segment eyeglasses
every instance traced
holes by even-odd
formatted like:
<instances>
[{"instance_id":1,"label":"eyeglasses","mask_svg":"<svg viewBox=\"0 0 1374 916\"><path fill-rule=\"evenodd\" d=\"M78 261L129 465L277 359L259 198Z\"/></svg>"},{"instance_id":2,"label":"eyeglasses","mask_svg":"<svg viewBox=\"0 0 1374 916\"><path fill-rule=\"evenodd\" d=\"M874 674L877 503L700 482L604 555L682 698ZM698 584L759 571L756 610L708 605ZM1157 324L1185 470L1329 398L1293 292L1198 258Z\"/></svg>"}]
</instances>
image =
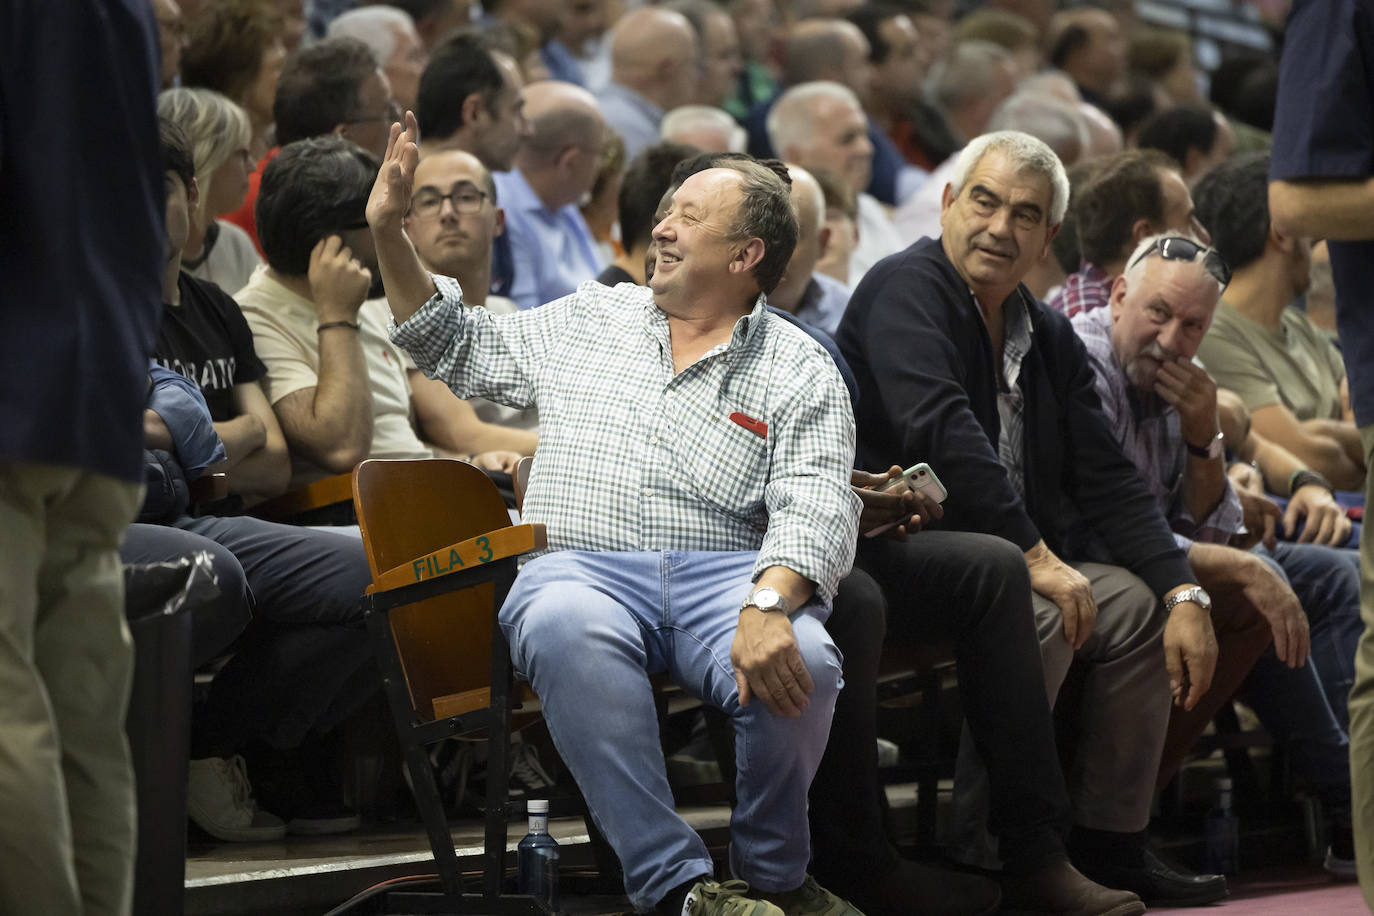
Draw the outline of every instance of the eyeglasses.
<instances>
[{"instance_id":1,"label":"eyeglasses","mask_svg":"<svg viewBox=\"0 0 1374 916\"><path fill-rule=\"evenodd\" d=\"M1141 253L1127 265L1127 271L1157 251L1164 260L1194 262L1201 253L1205 270L1224 287L1228 286L1233 272L1214 248L1203 246L1189 239L1181 237L1164 237L1156 240L1155 244Z\"/></svg>"},{"instance_id":2,"label":"eyeglasses","mask_svg":"<svg viewBox=\"0 0 1374 916\"><path fill-rule=\"evenodd\" d=\"M381 120L388 125L401 121L403 113L398 103L393 100L388 102L383 112L366 115L361 115L345 120L344 123L351 124L367 123Z\"/></svg>"},{"instance_id":3,"label":"eyeglasses","mask_svg":"<svg viewBox=\"0 0 1374 916\"><path fill-rule=\"evenodd\" d=\"M447 194L441 194L436 191L423 189L415 194L412 200L410 211L411 215L424 219L433 218L440 213L444 201L449 201L457 214L470 214L480 212L488 194L470 185L463 185Z\"/></svg>"}]
</instances>

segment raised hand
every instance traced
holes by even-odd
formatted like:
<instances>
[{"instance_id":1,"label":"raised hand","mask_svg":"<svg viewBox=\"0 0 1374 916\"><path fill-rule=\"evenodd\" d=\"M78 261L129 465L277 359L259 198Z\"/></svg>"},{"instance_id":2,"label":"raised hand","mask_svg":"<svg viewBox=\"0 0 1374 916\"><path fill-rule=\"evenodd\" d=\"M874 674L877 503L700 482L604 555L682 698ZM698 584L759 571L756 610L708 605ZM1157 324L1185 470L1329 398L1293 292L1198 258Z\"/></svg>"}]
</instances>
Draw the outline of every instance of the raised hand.
<instances>
[{"instance_id":1,"label":"raised hand","mask_svg":"<svg viewBox=\"0 0 1374 916\"><path fill-rule=\"evenodd\" d=\"M371 272L355 258L339 236L331 235L319 241L312 251L308 272L311 295L321 323L340 320L354 321L371 285Z\"/></svg>"},{"instance_id":2,"label":"raised hand","mask_svg":"<svg viewBox=\"0 0 1374 916\"><path fill-rule=\"evenodd\" d=\"M1216 436L1219 429L1216 384L1206 371L1188 359L1181 357L1162 364L1157 374L1154 390L1160 397L1179 411L1182 431L1185 440L1199 447L1207 447Z\"/></svg>"},{"instance_id":3,"label":"raised hand","mask_svg":"<svg viewBox=\"0 0 1374 916\"><path fill-rule=\"evenodd\" d=\"M367 221L374 231L399 230L403 219L409 209L415 169L418 163L419 128L413 112L406 111L404 130L399 122L391 126L387 149L380 169L366 207Z\"/></svg>"}]
</instances>

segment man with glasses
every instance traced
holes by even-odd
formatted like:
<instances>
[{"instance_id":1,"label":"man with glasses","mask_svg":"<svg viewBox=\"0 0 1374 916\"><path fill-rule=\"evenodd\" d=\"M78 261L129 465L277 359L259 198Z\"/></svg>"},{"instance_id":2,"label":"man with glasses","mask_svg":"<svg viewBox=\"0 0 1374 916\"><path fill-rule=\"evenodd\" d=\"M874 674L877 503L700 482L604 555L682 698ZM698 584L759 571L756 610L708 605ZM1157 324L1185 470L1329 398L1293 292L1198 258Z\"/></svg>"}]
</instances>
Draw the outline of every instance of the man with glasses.
<instances>
[{"instance_id":1,"label":"man with glasses","mask_svg":"<svg viewBox=\"0 0 1374 916\"><path fill-rule=\"evenodd\" d=\"M252 330L258 356L266 366L265 388L292 455L292 486L299 486L326 475L348 473L364 458L431 458L437 451L473 457L479 467L510 472L521 455L533 453L534 434L484 424L440 383L425 378L386 336L387 309L371 235L367 230L363 208L377 171L377 160L353 144L333 136L299 141L284 148L265 170L257 210L266 263L236 296Z\"/></svg>"},{"instance_id":2,"label":"man with glasses","mask_svg":"<svg viewBox=\"0 0 1374 916\"><path fill-rule=\"evenodd\" d=\"M465 302L498 315L515 313L519 307L508 298L488 293L493 266L493 245L505 232L505 213L499 205L492 175L477 157L461 150L444 150L424 156L415 170L415 193L403 226L425 266L436 274L454 278L462 288ZM482 420L520 429L537 431L538 417L536 409L515 409L481 397L467 400Z\"/></svg>"},{"instance_id":3,"label":"man with glasses","mask_svg":"<svg viewBox=\"0 0 1374 916\"><path fill-rule=\"evenodd\" d=\"M378 158L385 152L388 127L399 115L389 82L369 47L356 39L341 36L316 42L289 57L278 80L273 107L277 146L268 151L249 178L249 188L242 207L222 217L248 232L261 254L265 254L256 230L255 205L264 168L284 147L299 140L333 134L351 141Z\"/></svg>"},{"instance_id":4,"label":"man with glasses","mask_svg":"<svg viewBox=\"0 0 1374 916\"><path fill-rule=\"evenodd\" d=\"M1157 500L1200 581L1217 600L1211 616L1222 648L1208 701L1177 717L1165 747L1158 782L1165 785L1217 708L1237 686L1271 733L1294 749L1295 761L1326 809L1332 846L1326 868L1339 874L1353 875L1346 703L1360 630L1358 580L1352 553L1314 544L1280 543L1247 551L1230 545L1245 536L1241 502L1226 477L1222 449L1196 444L1215 442L1219 434L1216 384L1193 359L1212 321L1231 272L1216 250L1182 236L1155 236L1145 239L1111 288L1110 307L1080 313L1071 320L1090 357L1108 425ZM1274 648L1254 661L1255 632L1273 632ZM1313 666L1302 665L1308 626L1302 608L1310 615Z\"/></svg>"},{"instance_id":5,"label":"man with glasses","mask_svg":"<svg viewBox=\"0 0 1374 916\"><path fill-rule=\"evenodd\" d=\"M1028 570L1048 696L1074 711L1065 717L1076 747L1062 750L1074 820L1066 846L1074 868L1008 869L1003 881L1005 907L1038 895L1036 911L1115 914L1140 911L1140 902L1082 894L1083 875L1109 887L1129 889L1152 903L1210 900L1225 892L1222 878L1179 875L1149 854L1143 842L1172 703L1189 711L1205 701L1217 656L1207 598L1153 499L1105 423L1086 355L1068 323L1030 295L1021 282L1060 229L1069 192L1063 166L1047 145L1025 134L1007 131L983 135L962 150L943 198L941 239L923 241L878 263L858 286L839 329L838 342L860 381L858 465L871 468L928 461L947 487L944 527L999 535L1022 548ZM995 865L981 831L984 779L997 791L998 773L983 775L970 742L963 742L957 795L960 855L968 861ZM1060 697L1071 663L1084 675Z\"/></svg>"}]
</instances>

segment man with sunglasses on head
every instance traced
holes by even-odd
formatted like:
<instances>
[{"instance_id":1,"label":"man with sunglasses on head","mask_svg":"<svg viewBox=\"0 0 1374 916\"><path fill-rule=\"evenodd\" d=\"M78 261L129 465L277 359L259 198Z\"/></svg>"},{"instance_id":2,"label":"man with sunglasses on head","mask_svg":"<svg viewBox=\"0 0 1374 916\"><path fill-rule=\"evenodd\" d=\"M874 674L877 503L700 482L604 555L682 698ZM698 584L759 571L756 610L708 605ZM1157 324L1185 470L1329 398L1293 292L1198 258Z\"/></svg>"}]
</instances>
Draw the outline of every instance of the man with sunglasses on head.
<instances>
[{"instance_id":1,"label":"man with sunglasses on head","mask_svg":"<svg viewBox=\"0 0 1374 916\"><path fill-rule=\"evenodd\" d=\"M1245 533L1241 501L1227 478L1220 444L1216 385L1194 358L1232 274L1216 250L1185 236L1157 235L1144 239L1110 288L1109 307L1080 313L1071 320L1087 351L1109 426L1167 518L1201 583L1216 600L1211 616L1222 645L1210 701L1175 717L1159 772L1158 785L1167 783L1216 709L1237 686L1274 737L1294 749L1294 760L1326 808L1332 847L1326 865L1331 872L1354 876L1345 705L1360 628L1357 572L1347 552L1313 544L1278 543L1246 550L1232 543L1253 544L1259 532ZM1272 630L1274 648L1256 659L1252 648ZM1309 642L1315 664L1301 664ZM1310 638L1304 607L1312 619Z\"/></svg>"},{"instance_id":2,"label":"man with sunglasses on head","mask_svg":"<svg viewBox=\"0 0 1374 916\"><path fill-rule=\"evenodd\" d=\"M1145 849L1145 833L1172 702L1187 711L1207 702L1217 652L1209 601L1151 495L1105 423L1087 356L1067 321L1035 299L1021 282L1060 229L1069 187L1062 164L1046 144L1020 132L983 134L965 147L943 196L941 239L924 240L876 265L859 285L838 331L839 344L860 382L858 464L867 468L928 461L947 487L944 527L999 535L1022 548L1028 569L1048 695L1075 710L1065 721L1077 734L1066 770L1074 824L1065 844L1044 854L1072 857L1055 879L1061 893L1047 901L1045 869L1031 882L1027 863L1005 863L1003 905L1040 912L1125 914L1142 910L1140 899L1079 894L1084 875L1108 887L1129 889L1152 903L1213 900L1225 893L1221 877L1180 875ZM969 743L964 742L956 790L959 856L972 863L996 864L982 832L983 783L997 790L998 772L983 771ZM1085 675L1060 697L1071 663ZM1038 906L1021 904L1039 890Z\"/></svg>"}]
</instances>

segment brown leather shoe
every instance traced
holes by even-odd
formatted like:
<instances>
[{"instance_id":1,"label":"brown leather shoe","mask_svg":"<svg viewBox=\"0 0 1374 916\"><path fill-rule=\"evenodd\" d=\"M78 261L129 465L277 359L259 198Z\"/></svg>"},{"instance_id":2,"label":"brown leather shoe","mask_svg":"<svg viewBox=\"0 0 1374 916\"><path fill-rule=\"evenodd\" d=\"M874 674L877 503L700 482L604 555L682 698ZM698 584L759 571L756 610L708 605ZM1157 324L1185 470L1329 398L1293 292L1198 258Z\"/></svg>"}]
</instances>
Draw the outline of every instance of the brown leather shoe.
<instances>
[{"instance_id":1,"label":"brown leather shoe","mask_svg":"<svg viewBox=\"0 0 1374 916\"><path fill-rule=\"evenodd\" d=\"M1145 911L1145 906L1135 893L1106 888L1087 879L1066 859L1056 857L1035 871L1025 875L1002 875L1003 913L1018 916L1126 916L1137 916Z\"/></svg>"}]
</instances>

